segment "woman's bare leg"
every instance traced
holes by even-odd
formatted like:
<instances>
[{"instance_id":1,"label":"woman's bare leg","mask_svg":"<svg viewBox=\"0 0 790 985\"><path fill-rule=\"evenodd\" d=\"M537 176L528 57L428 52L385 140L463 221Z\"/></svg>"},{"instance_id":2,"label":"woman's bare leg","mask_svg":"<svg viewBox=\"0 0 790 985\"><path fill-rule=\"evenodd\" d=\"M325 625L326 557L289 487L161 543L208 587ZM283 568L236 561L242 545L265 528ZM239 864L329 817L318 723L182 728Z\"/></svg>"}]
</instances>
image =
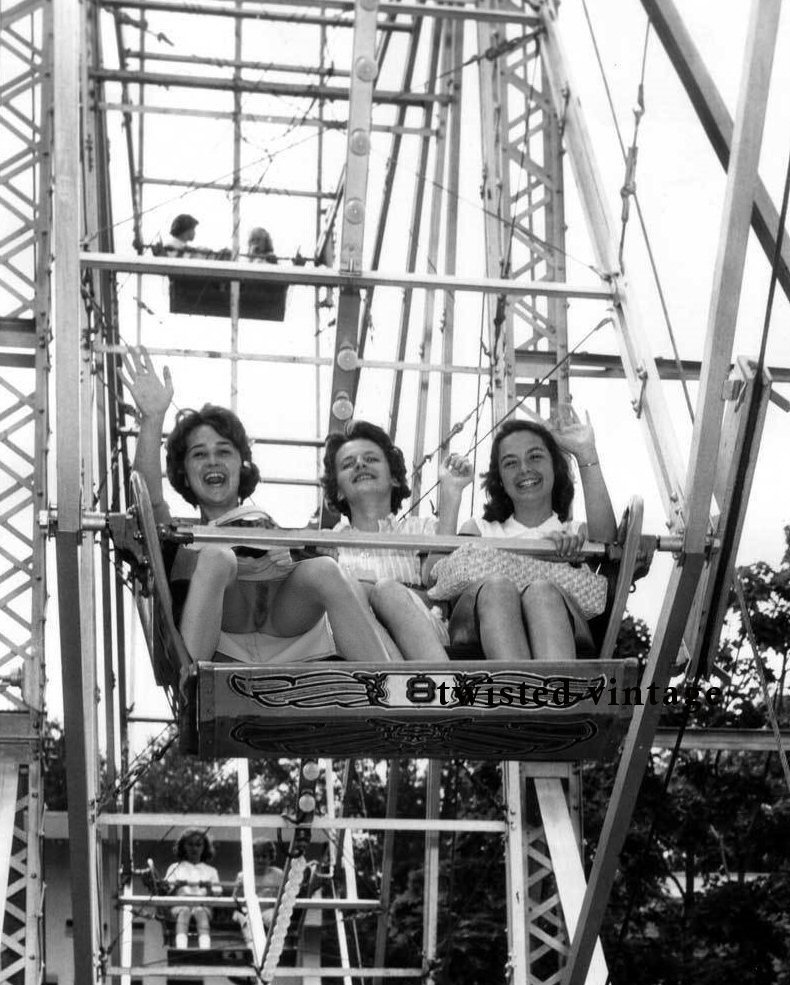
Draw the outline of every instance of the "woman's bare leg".
<instances>
[{"instance_id":1,"label":"woman's bare leg","mask_svg":"<svg viewBox=\"0 0 790 985\"><path fill-rule=\"evenodd\" d=\"M554 585L546 581L537 581L528 586L522 594L521 606L534 658L538 660L572 660L576 658L576 649L573 629L569 613L562 595Z\"/></svg>"},{"instance_id":2,"label":"woman's bare leg","mask_svg":"<svg viewBox=\"0 0 790 985\"><path fill-rule=\"evenodd\" d=\"M176 948L185 950L188 946L188 933L191 911L188 906L173 908L173 912L176 918L174 943Z\"/></svg>"},{"instance_id":3,"label":"woman's bare leg","mask_svg":"<svg viewBox=\"0 0 790 985\"><path fill-rule=\"evenodd\" d=\"M492 576L472 584L464 591L454 608L450 624L452 642L474 641L477 637L475 625L475 606L479 623L479 640L486 658L490 660L529 660L532 656L522 618L521 601L516 586L504 577Z\"/></svg>"},{"instance_id":4,"label":"woman's bare leg","mask_svg":"<svg viewBox=\"0 0 790 985\"><path fill-rule=\"evenodd\" d=\"M272 601L270 623L275 632L284 637L297 636L311 629L322 615L327 613L339 651L347 660L389 662L390 658L384 645L377 634L372 617L365 609L349 579L332 558L320 557L300 562L282 583Z\"/></svg>"},{"instance_id":5,"label":"woman's bare leg","mask_svg":"<svg viewBox=\"0 0 790 985\"><path fill-rule=\"evenodd\" d=\"M419 660L442 662L448 659L443 646L437 637L429 616L418 604L407 587L393 579L383 579L374 585L370 594L370 603L374 614L392 636L406 660Z\"/></svg>"},{"instance_id":6,"label":"woman's bare leg","mask_svg":"<svg viewBox=\"0 0 790 985\"><path fill-rule=\"evenodd\" d=\"M210 922L209 911L204 907L197 907L193 910L198 938L198 945L199 949L209 949L211 946L210 933Z\"/></svg>"},{"instance_id":7,"label":"woman's bare leg","mask_svg":"<svg viewBox=\"0 0 790 985\"><path fill-rule=\"evenodd\" d=\"M209 544L201 549L192 577L181 620L180 629L186 648L193 660L198 661L210 660L217 649L223 617L224 594L227 588L235 582L237 574L237 564L236 557L231 548L226 546Z\"/></svg>"},{"instance_id":8,"label":"woman's bare leg","mask_svg":"<svg viewBox=\"0 0 790 985\"><path fill-rule=\"evenodd\" d=\"M387 629L378 619L374 618L374 627L388 654L390 660L394 662L404 661L404 656ZM371 609L371 596L374 586L369 582L362 582L350 576L350 581L355 592L364 608Z\"/></svg>"}]
</instances>

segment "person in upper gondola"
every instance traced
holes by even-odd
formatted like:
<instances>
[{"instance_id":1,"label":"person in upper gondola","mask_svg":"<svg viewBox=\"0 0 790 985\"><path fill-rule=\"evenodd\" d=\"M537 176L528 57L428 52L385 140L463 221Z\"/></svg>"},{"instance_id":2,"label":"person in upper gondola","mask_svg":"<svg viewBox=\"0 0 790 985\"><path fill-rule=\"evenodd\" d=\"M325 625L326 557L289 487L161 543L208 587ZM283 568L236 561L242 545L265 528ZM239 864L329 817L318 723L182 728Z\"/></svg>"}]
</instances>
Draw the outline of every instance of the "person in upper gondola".
<instances>
[{"instance_id":1,"label":"person in upper gondola","mask_svg":"<svg viewBox=\"0 0 790 985\"><path fill-rule=\"evenodd\" d=\"M249 663L300 662L321 659L339 653L348 660L385 661L389 659L371 617L351 581L330 557L310 557L296 562L284 547L254 552L213 543L199 548L179 547L169 572L175 608L183 601L182 611L174 613L187 650L193 660L235 660ZM243 425L231 410L207 404L199 411L180 411L167 441L167 474L172 486L190 503L199 508L203 524L277 526L266 513L254 507L239 506L256 488L260 476ZM140 347L125 355L123 380L138 408L140 423L134 466L146 479L157 523L171 523L170 511L163 497L160 451L163 422L174 392L169 370L164 369L164 382L158 378L149 355Z\"/></svg>"},{"instance_id":2,"label":"person in upper gondola","mask_svg":"<svg viewBox=\"0 0 790 985\"><path fill-rule=\"evenodd\" d=\"M189 214L179 214L173 219L170 229L170 237L164 244L164 252L171 256L182 256L191 252L195 249L192 245L196 235L196 228L199 223L198 219Z\"/></svg>"},{"instance_id":3,"label":"person in upper gondola","mask_svg":"<svg viewBox=\"0 0 790 985\"><path fill-rule=\"evenodd\" d=\"M249 232L247 251L248 256L250 260L275 264L278 262L274 248L272 238L268 231L262 227L255 227Z\"/></svg>"},{"instance_id":4,"label":"person in upper gondola","mask_svg":"<svg viewBox=\"0 0 790 985\"><path fill-rule=\"evenodd\" d=\"M616 540L617 524L601 469L591 421L581 422L569 404L550 427L538 421L510 420L497 429L492 445L489 468L484 475L483 489L488 494L482 517L470 519L461 526L460 534L488 539L508 537L554 540L559 556L574 561L585 539L608 543ZM530 581L521 591L509 576L488 575L470 583L457 600L449 623L452 644L481 645L487 659L572 660L578 655L594 654L592 637L585 617L571 591L541 577ZM576 460L584 495L586 524L571 520L574 486L570 461Z\"/></svg>"}]
</instances>

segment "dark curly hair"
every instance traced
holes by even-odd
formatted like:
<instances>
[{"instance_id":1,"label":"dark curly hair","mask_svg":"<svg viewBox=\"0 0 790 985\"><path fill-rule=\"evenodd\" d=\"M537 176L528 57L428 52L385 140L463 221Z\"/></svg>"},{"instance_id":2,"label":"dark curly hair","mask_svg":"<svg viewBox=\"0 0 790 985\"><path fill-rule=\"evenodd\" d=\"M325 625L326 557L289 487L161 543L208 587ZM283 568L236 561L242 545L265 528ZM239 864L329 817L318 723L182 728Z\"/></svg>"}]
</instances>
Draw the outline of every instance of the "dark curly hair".
<instances>
[{"instance_id":1,"label":"dark curly hair","mask_svg":"<svg viewBox=\"0 0 790 985\"><path fill-rule=\"evenodd\" d=\"M252 494L260 479L259 469L252 460L251 447L244 427L236 414L225 408L207 403L198 411L187 409L179 412L173 429L168 436L166 444L166 472L171 485L187 502L194 506L198 505L194 493L187 484L184 465L189 435L196 429L205 425L211 427L223 438L231 442L241 456L242 461L238 494L241 502Z\"/></svg>"},{"instance_id":2,"label":"dark curly hair","mask_svg":"<svg viewBox=\"0 0 790 985\"><path fill-rule=\"evenodd\" d=\"M550 431L539 424L529 421L507 421L496 432L492 445L488 472L484 473L482 487L488 497L484 507L483 518L488 521L503 522L514 513L514 509L512 501L505 491L499 471L499 454L502 441L511 434L530 431L542 439L551 457L554 471L554 483L552 491L552 508L562 522L568 520L574 496L574 485L569 458L562 452Z\"/></svg>"},{"instance_id":3,"label":"dark curly hair","mask_svg":"<svg viewBox=\"0 0 790 985\"><path fill-rule=\"evenodd\" d=\"M391 496L390 512L397 513L404 499L411 491L407 481L407 473L403 452L392 441L386 431L376 425L363 420L349 420L342 431L329 434L326 439L321 480L326 500L329 505L349 518L351 514L348 502L339 498L336 474L336 456L343 445L353 440L366 439L376 444L383 452L387 460L394 483Z\"/></svg>"},{"instance_id":4,"label":"dark curly hair","mask_svg":"<svg viewBox=\"0 0 790 985\"><path fill-rule=\"evenodd\" d=\"M174 849L176 857L182 861L186 859L186 841L196 836L202 837L203 841L203 849L201 855L200 862L206 862L211 861L215 855L215 850L212 838L206 829L198 828L187 828L182 832L177 841Z\"/></svg>"}]
</instances>

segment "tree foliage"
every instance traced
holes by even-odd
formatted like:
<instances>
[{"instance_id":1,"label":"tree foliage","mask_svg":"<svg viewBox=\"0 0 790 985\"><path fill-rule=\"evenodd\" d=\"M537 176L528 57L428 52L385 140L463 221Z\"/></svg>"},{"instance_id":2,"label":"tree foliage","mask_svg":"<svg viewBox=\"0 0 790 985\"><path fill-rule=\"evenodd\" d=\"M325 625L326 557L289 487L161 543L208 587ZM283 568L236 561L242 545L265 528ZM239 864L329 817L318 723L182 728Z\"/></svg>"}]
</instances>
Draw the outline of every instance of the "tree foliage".
<instances>
[{"instance_id":1,"label":"tree foliage","mask_svg":"<svg viewBox=\"0 0 790 985\"><path fill-rule=\"evenodd\" d=\"M642 785L602 933L613 981L639 985L711 985L737 981L742 985L786 985L790 980L790 797L776 753L691 750L681 752L667 785L668 753L656 754ZM762 562L741 570L744 594L758 646L764 657L772 701L781 723L786 724L786 667L790 644L790 528L785 529L787 549L778 570ZM703 705L688 719L693 726L759 728L767 725L767 706L734 593L716 664L724 685L724 701L714 706ZM596 764L585 770L587 850L590 858L603 820L614 772L613 766ZM680 725L684 717L680 709L670 709L664 716L664 724ZM623 633L632 633L635 627L625 624ZM627 934L620 933L627 914Z\"/></svg>"}]
</instances>

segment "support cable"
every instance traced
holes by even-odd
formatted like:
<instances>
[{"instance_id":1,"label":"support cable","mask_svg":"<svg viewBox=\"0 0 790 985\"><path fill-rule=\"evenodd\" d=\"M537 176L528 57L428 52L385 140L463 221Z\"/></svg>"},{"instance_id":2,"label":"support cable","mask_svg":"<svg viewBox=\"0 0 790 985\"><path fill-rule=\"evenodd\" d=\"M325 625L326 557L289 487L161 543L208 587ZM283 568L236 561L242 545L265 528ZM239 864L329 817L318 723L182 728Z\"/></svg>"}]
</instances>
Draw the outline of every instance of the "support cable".
<instances>
[{"instance_id":1,"label":"support cable","mask_svg":"<svg viewBox=\"0 0 790 985\"><path fill-rule=\"evenodd\" d=\"M473 441L473 457L472 461L473 475L477 473L477 452L479 443L480 413L482 406L481 389L482 377L479 373L477 377L476 392L476 402L474 418ZM482 365L482 357L488 354L484 341L485 323L485 311L486 301L483 297L481 305L481 311L478 364ZM477 484L472 482L471 509L473 516Z\"/></svg>"},{"instance_id":2,"label":"support cable","mask_svg":"<svg viewBox=\"0 0 790 985\"><path fill-rule=\"evenodd\" d=\"M638 197L634 189L634 201L654 281L673 352L673 356L683 390L685 400L690 420L694 422L694 411L687 380L683 367L667 302L644 217ZM626 160L626 153L611 91L587 5L586 0L582 0L582 4L613 122L622 157Z\"/></svg>"},{"instance_id":3,"label":"support cable","mask_svg":"<svg viewBox=\"0 0 790 985\"><path fill-rule=\"evenodd\" d=\"M588 270L603 279L601 271L593 262L582 259L565 249L551 243L519 224L518 229L519 233L531 242L548 253L558 254L570 261ZM488 208L477 201L470 198L458 191L453 191L437 178L425 177L425 183L444 192L451 200L469 207L474 212L479 215L491 217L509 225L510 221L504 219L494 208ZM371 156L377 156L386 164L386 156L372 146L370 152ZM411 174L418 175L416 166L405 164L401 166Z\"/></svg>"},{"instance_id":4,"label":"support cable","mask_svg":"<svg viewBox=\"0 0 790 985\"><path fill-rule=\"evenodd\" d=\"M620 269L624 270L624 250L626 230L630 216L630 199L636 194L636 169L638 150L638 134L641 120L645 113L644 86L648 40L649 40L651 25L648 18L646 26L643 48L640 78L637 90L636 104L633 109L634 123L632 142L627 152L626 159L626 169L623 185L620 192L622 200L621 225L621 233L618 257Z\"/></svg>"},{"instance_id":5,"label":"support cable","mask_svg":"<svg viewBox=\"0 0 790 985\"><path fill-rule=\"evenodd\" d=\"M751 645L771 727L777 742L778 751L787 786L790 792L790 766L784 749L775 710L768 691L763 661L755 636L743 593L743 585L740 570L735 571L732 582L740 607L745 629ZM774 254L765 315L761 337L759 358L755 382L758 387L762 385L763 370L780 259L782 242L790 197L790 161L789 157L785 180L779 228ZM683 737L690 715L690 704L686 703L683 715L664 778L663 791L667 793L680 751ZM615 947L621 948L626 936L636 899L635 888L629 898ZM653 841L658 819L654 816L644 844L643 853L647 853ZM698 660L693 685L697 687L703 673L703 660ZM606 985L611 981L608 975ZM753 401L752 408L757 402Z\"/></svg>"},{"instance_id":6,"label":"support cable","mask_svg":"<svg viewBox=\"0 0 790 985\"><path fill-rule=\"evenodd\" d=\"M576 352L597 331L605 325L614 323L612 317L607 315L582 337L579 342L558 361L521 397L497 420L491 426L480 438L476 438L466 454L470 454L509 417L542 387ZM440 443L417 464L412 472L411 479L439 451L447 445L452 438L462 430L464 426L478 411L479 404L460 421L453 425ZM404 519L439 485L438 480L422 494L402 515L400 519ZM482 399L482 404L490 397L490 387Z\"/></svg>"}]
</instances>

